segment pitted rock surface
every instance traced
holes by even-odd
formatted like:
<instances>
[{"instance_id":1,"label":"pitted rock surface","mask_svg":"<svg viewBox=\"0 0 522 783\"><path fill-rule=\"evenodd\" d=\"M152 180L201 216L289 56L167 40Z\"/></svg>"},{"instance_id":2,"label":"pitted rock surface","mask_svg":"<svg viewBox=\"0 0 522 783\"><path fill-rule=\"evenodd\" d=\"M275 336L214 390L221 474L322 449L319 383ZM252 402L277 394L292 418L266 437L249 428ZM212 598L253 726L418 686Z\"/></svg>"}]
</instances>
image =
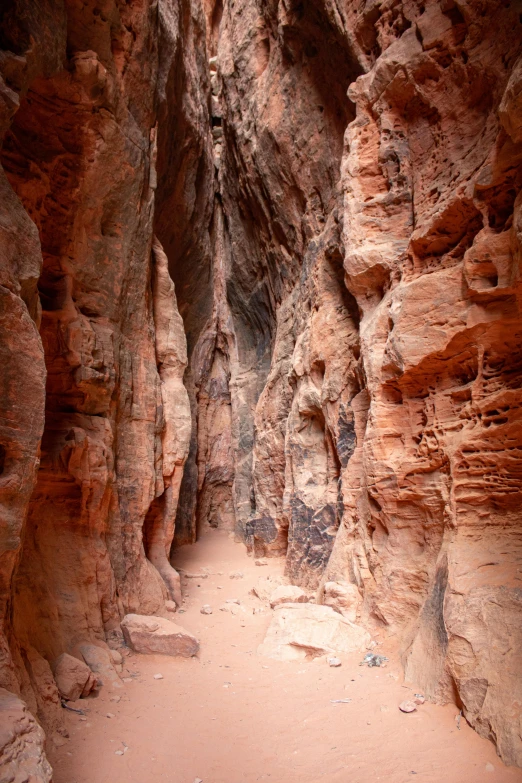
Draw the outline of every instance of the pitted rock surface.
<instances>
[{"instance_id":1,"label":"pitted rock surface","mask_svg":"<svg viewBox=\"0 0 522 783\"><path fill-rule=\"evenodd\" d=\"M284 557L286 579L350 620L399 640L406 678L434 702L458 701L467 722L495 744L504 762L521 766L522 644L521 618L522 332L520 268L522 259L522 30L519 3L490 0L382 0L236 1L202 0L43 2L16 0L0 10L0 618L0 686L23 697L50 737L60 737L64 721L50 665L62 655L113 640L125 615L160 615L182 605L181 579L171 564L171 546L192 543L207 527L226 529L258 559ZM119 676L110 659L100 677L118 686Z\"/></svg>"}]
</instances>

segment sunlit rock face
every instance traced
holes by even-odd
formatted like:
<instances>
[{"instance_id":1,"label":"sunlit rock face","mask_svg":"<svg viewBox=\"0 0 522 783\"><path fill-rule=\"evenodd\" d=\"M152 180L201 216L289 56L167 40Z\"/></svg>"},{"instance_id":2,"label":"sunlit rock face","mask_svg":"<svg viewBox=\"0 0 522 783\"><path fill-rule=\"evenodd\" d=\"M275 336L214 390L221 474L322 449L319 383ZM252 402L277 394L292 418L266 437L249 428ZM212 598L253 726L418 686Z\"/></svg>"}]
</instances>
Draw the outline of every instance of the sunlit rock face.
<instances>
[{"instance_id":1,"label":"sunlit rock face","mask_svg":"<svg viewBox=\"0 0 522 783\"><path fill-rule=\"evenodd\" d=\"M0 612L0 686L23 698L52 741L64 732L52 668L60 655L117 638L124 614L162 615L166 599L180 603L180 581L169 561L171 543L191 543L206 526L228 529L258 557L284 556L290 581L327 603L334 584L349 596L350 620L371 629L379 624L401 640L406 675L436 701L456 699L472 726L495 742L504 761L522 765L520 730L522 557L520 514L522 342L519 302L522 231L522 27L518 5L486 0L370 3L345 0L159 0L50 3L12 0L0 12L0 191L0 379Z\"/></svg>"}]
</instances>

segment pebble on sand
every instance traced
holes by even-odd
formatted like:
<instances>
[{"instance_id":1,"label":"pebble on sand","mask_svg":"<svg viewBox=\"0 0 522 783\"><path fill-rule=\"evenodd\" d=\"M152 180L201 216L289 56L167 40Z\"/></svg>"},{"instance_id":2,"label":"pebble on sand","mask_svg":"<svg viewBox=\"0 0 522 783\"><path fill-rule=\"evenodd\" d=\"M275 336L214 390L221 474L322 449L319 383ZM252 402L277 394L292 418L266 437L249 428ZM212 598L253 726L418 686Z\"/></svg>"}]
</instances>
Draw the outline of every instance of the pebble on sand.
<instances>
[{"instance_id":1,"label":"pebble on sand","mask_svg":"<svg viewBox=\"0 0 522 783\"><path fill-rule=\"evenodd\" d=\"M163 679L163 675L160 673L153 675L153 677L155 680L159 680Z\"/></svg>"},{"instance_id":2,"label":"pebble on sand","mask_svg":"<svg viewBox=\"0 0 522 783\"><path fill-rule=\"evenodd\" d=\"M330 667L339 667L342 665L342 661L337 657L329 657L328 659L327 657L327 662Z\"/></svg>"},{"instance_id":3,"label":"pebble on sand","mask_svg":"<svg viewBox=\"0 0 522 783\"><path fill-rule=\"evenodd\" d=\"M211 615L212 613L212 609L210 605L205 605L200 609L200 613L206 615Z\"/></svg>"},{"instance_id":4,"label":"pebble on sand","mask_svg":"<svg viewBox=\"0 0 522 783\"><path fill-rule=\"evenodd\" d=\"M405 713L410 713L416 711L417 708L415 703L412 701L408 701L408 700L400 703L399 707L400 711L401 711Z\"/></svg>"}]
</instances>

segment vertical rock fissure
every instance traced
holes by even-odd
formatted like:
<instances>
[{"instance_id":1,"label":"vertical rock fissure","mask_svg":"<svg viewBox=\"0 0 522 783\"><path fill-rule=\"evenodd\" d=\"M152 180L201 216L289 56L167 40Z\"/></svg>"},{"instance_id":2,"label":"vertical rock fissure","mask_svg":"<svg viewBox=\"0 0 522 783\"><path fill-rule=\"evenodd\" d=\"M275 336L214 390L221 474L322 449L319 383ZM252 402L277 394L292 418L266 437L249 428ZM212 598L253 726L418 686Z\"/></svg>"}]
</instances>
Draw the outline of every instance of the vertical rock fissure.
<instances>
[{"instance_id":1,"label":"vertical rock fissure","mask_svg":"<svg viewBox=\"0 0 522 783\"><path fill-rule=\"evenodd\" d=\"M0 253L0 542L0 685L21 697L57 743L64 729L52 668L64 651L93 664L97 651L122 642L120 622L126 612L162 613L167 599L181 601L179 577L170 564L171 547L194 542L207 526L230 531L256 556L284 557L288 581L315 591L318 602L335 589L349 593L353 619L399 638L406 676L435 701L455 700L476 731L494 740L504 761L521 765L520 710L522 538L520 520L521 439L522 53L519 5L492 0L358 3L339 0L159 0L50 3L10 0L0 9ZM50 781L44 755L36 761L35 780ZM31 723L30 734L41 747L39 728Z\"/></svg>"}]
</instances>

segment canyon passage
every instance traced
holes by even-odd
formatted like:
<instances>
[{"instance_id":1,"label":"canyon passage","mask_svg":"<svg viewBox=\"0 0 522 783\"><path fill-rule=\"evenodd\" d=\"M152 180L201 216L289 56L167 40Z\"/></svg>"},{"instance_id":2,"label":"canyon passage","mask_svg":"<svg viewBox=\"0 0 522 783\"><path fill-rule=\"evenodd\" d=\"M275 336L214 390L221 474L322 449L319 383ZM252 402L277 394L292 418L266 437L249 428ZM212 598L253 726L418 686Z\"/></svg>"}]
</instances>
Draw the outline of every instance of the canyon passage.
<instances>
[{"instance_id":1,"label":"canyon passage","mask_svg":"<svg viewBox=\"0 0 522 783\"><path fill-rule=\"evenodd\" d=\"M3 0L0 17L0 783L82 783L292 781L443 781L522 780L522 281L522 0Z\"/></svg>"}]
</instances>

